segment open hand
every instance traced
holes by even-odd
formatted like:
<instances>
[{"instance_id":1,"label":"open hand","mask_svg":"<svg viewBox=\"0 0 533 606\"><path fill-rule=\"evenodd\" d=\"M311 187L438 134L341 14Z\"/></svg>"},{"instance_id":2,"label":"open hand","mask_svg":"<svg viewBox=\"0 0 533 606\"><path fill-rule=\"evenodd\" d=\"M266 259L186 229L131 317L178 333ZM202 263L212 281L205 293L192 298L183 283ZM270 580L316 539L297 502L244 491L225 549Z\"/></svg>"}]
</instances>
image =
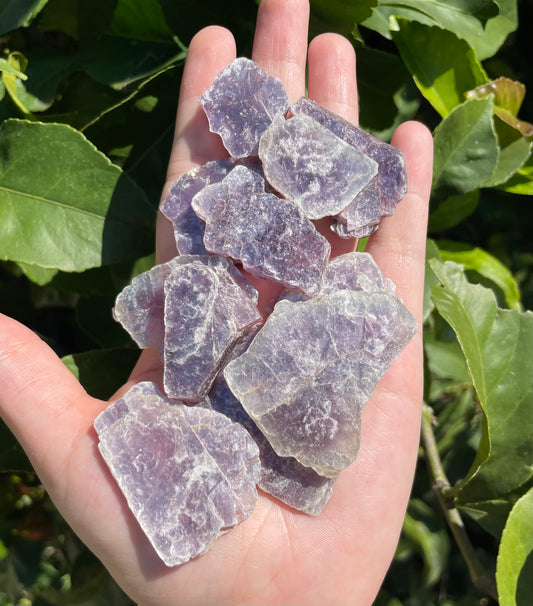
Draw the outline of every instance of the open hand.
<instances>
[{"instance_id":1,"label":"open hand","mask_svg":"<svg viewBox=\"0 0 533 606\"><path fill-rule=\"evenodd\" d=\"M374 600L395 551L409 495L417 456L422 396L422 342L421 329L382 379L362 415L361 447L357 460L341 474L321 515L315 518L299 513L262 493L253 516L217 540L210 552L180 567L168 568L160 561L138 525L99 454L93 420L109 404L90 397L51 350L32 331L4 316L0 316L0 413L20 441L58 509L90 549L100 558L123 589L138 603L155 605L304 604L370 604ZM252 59L282 81L292 102L305 93L305 67L308 62L308 93L315 101L357 124L357 99L355 57L351 44L339 35L325 34L315 38L307 48L309 0L262 0L259 10ZM421 325L426 224L431 175L432 141L428 130L413 121L399 126L391 142L405 154L409 190L392 217L385 218L366 246L386 276L396 282L398 295ZM235 58L235 43L229 31L213 26L200 31L191 42L182 81L175 136L165 192L184 171L226 155L218 136L211 134L197 100L218 72ZM145 351L124 390L143 379L161 383L162 365L155 352ZM160 215L157 232L157 260L162 263L176 254L171 225ZM353 249L354 242L329 235L334 255ZM256 279L264 305L274 294Z\"/></svg>"}]
</instances>

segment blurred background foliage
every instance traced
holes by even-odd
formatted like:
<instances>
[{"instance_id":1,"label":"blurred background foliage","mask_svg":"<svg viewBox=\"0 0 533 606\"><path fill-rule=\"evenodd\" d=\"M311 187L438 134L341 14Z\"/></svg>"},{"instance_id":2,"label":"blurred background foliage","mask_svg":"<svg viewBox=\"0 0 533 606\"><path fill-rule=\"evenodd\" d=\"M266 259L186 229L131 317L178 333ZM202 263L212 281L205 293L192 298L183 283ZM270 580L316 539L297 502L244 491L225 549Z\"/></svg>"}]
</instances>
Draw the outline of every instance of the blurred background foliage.
<instances>
[{"instance_id":1,"label":"blurred background foliage","mask_svg":"<svg viewBox=\"0 0 533 606\"><path fill-rule=\"evenodd\" d=\"M531 155L533 109L530 26L533 21L533 5L526 0L312 0L311 35L332 30L348 36L357 50L361 126L386 141L403 120L420 119L433 130L436 156L429 228L425 301L425 404L419 465L397 553L377 599L376 606L533 605L533 410L532 405L533 343L533 250L532 229L533 161ZM258 2L247 0L0 0L0 310L29 326L48 342L91 394L107 399L127 376L139 354L124 331L111 318L114 297L134 275L152 266L154 221L170 149L182 66L190 39L198 29L209 24L226 25L235 35L240 55L250 55ZM53 506L18 444L4 425L0 423L0 605L131 605L99 562L78 540Z\"/></svg>"}]
</instances>

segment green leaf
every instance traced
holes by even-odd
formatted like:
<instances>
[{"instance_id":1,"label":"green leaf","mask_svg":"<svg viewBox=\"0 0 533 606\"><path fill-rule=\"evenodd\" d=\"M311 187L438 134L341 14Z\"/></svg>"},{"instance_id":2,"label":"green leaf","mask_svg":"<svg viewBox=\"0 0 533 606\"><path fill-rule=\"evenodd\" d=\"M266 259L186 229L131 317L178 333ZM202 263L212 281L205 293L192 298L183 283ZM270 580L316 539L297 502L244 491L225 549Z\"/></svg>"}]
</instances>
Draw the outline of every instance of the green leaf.
<instances>
[{"instance_id":1,"label":"green leaf","mask_svg":"<svg viewBox=\"0 0 533 606\"><path fill-rule=\"evenodd\" d=\"M176 39L166 24L160 4L154 0L122 0L111 3L106 0L78 0L78 11L80 43L79 62L83 70L94 79L117 90L121 90L133 83L153 75L169 65L177 64L184 59L186 52Z\"/></svg>"},{"instance_id":2,"label":"green leaf","mask_svg":"<svg viewBox=\"0 0 533 606\"><path fill-rule=\"evenodd\" d=\"M140 189L77 131L65 125L34 123L10 119L0 127L0 258L65 271L79 271L122 260L134 259L149 253L152 247L152 234L155 213Z\"/></svg>"},{"instance_id":3,"label":"green leaf","mask_svg":"<svg viewBox=\"0 0 533 606\"><path fill-rule=\"evenodd\" d=\"M444 3L438 0L380 0L379 6L375 8L371 17L363 22L364 26L374 29L387 38L391 38L391 33L389 27L389 21L391 16L401 17L431 26L436 25L448 30L463 38L476 37L482 33L484 22L498 14L498 7L496 3L490 0L450 0Z\"/></svg>"},{"instance_id":4,"label":"green leaf","mask_svg":"<svg viewBox=\"0 0 533 606\"><path fill-rule=\"evenodd\" d=\"M494 94L494 113L504 122L520 133L523 137L528 137L533 135L533 125L517 118L517 115L525 96L526 90L525 86L521 82L512 80L505 77L501 77L479 86L469 91L466 95L467 99L482 98Z\"/></svg>"},{"instance_id":5,"label":"green leaf","mask_svg":"<svg viewBox=\"0 0 533 606\"><path fill-rule=\"evenodd\" d=\"M102 349L69 355L62 358L63 362L80 382L90 395L96 398L107 400L126 382L140 354L139 350L124 347L120 348Z\"/></svg>"},{"instance_id":6,"label":"green leaf","mask_svg":"<svg viewBox=\"0 0 533 606\"><path fill-rule=\"evenodd\" d=\"M371 16L373 8L378 5L378 0L358 0L356 3L351 0L311 0L311 26L314 34L326 31L334 31L349 36L357 25L366 19Z\"/></svg>"},{"instance_id":7,"label":"green leaf","mask_svg":"<svg viewBox=\"0 0 533 606\"><path fill-rule=\"evenodd\" d=\"M472 191L480 187L481 183L490 177L497 163L499 150L492 120L493 108L492 98L470 100L457 107L439 124L434 134L434 144L435 152L433 176L433 194L440 198Z\"/></svg>"},{"instance_id":8,"label":"green leaf","mask_svg":"<svg viewBox=\"0 0 533 606\"><path fill-rule=\"evenodd\" d=\"M404 521L402 531L405 537L415 545L422 555L424 563L424 579L426 586L430 586L439 581L446 566L450 547L445 524L442 518L436 515L432 509L421 500L413 498L409 502L408 509Z\"/></svg>"},{"instance_id":9,"label":"green leaf","mask_svg":"<svg viewBox=\"0 0 533 606\"><path fill-rule=\"evenodd\" d=\"M2 70L2 80L6 90L14 103L24 115L31 114L31 110L27 108L23 100L19 96L18 83L20 82L19 77L17 74L25 72L28 62L26 57L21 52L16 51L9 54L7 61L8 65L12 67L12 71Z\"/></svg>"},{"instance_id":10,"label":"green leaf","mask_svg":"<svg viewBox=\"0 0 533 606\"><path fill-rule=\"evenodd\" d=\"M482 183L482 187L494 187L506 183L512 176L516 174L529 158L533 144L532 140L521 137L500 150L497 164L491 176Z\"/></svg>"},{"instance_id":11,"label":"green leaf","mask_svg":"<svg viewBox=\"0 0 533 606\"><path fill-rule=\"evenodd\" d=\"M41 112L46 110L54 103L59 84L72 73L78 69L75 57L62 54L47 49L36 52L27 53L27 62L26 74L27 78L23 81L19 80L16 83L16 96L27 112Z\"/></svg>"},{"instance_id":12,"label":"green leaf","mask_svg":"<svg viewBox=\"0 0 533 606\"><path fill-rule=\"evenodd\" d=\"M61 32L74 39L78 39L78 3L71 0L50 0L42 12L39 19L38 27L41 32Z\"/></svg>"},{"instance_id":13,"label":"green leaf","mask_svg":"<svg viewBox=\"0 0 533 606\"><path fill-rule=\"evenodd\" d=\"M502 535L497 561L496 578L499 602L508 606L523 606L533 603L533 586L531 582L533 575L533 487L514 505Z\"/></svg>"},{"instance_id":14,"label":"green leaf","mask_svg":"<svg viewBox=\"0 0 533 606\"><path fill-rule=\"evenodd\" d=\"M226 27L233 33L237 43L238 54L247 54L251 51L250 42L253 35L257 6L256 0L231 0L202 2L200 10L198 0L159 0L165 20L169 27L186 46L192 37L205 26L215 24ZM246 53L242 51L242 44L246 45Z\"/></svg>"},{"instance_id":15,"label":"green leaf","mask_svg":"<svg viewBox=\"0 0 533 606\"><path fill-rule=\"evenodd\" d=\"M533 195L533 156L531 153L529 157L521 168L507 181L499 186L499 189L511 193L525 195Z\"/></svg>"},{"instance_id":16,"label":"green leaf","mask_svg":"<svg viewBox=\"0 0 533 606\"><path fill-rule=\"evenodd\" d=\"M461 194L449 197L439 204L435 210L429 215L428 226L428 232L440 232L452 228L460 223L474 212L478 204L480 195L479 190L474 190L465 194Z\"/></svg>"},{"instance_id":17,"label":"green leaf","mask_svg":"<svg viewBox=\"0 0 533 606\"><path fill-rule=\"evenodd\" d=\"M409 73L398 56L366 47L357 48L357 74L359 94L359 117L362 127L375 133L386 130L402 121L412 118L419 106L419 95L413 84ZM412 99L405 98L412 92ZM380 74L380 79L376 80L376 74Z\"/></svg>"},{"instance_id":18,"label":"green leaf","mask_svg":"<svg viewBox=\"0 0 533 606\"><path fill-rule=\"evenodd\" d=\"M471 382L460 346L457 341L443 341L437 340L428 330L428 334L424 334L424 347L428 360L428 367L432 374L441 378L451 379L458 382L467 384Z\"/></svg>"},{"instance_id":19,"label":"green leaf","mask_svg":"<svg viewBox=\"0 0 533 606\"><path fill-rule=\"evenodd\" d=\"M7 60L3 58L0 58L0 72L12 75L19 79L26 80L28 76L23 72L18 69L15 65L13 65Z\"/></svg>"},{"instance_id":20,"label":"green leaf","mask_svg":"<svg viewBox=\"0 0 533 606\"><path fill-rule=\"evenodd\" d=\"M498 287L503 292L508 308L521 310L519 287L514 277L507 267L495 257L486 251L478 247L463 243L442 240L437 242L440 254L443 261L451 261L464 266L465 270L473 270L486 278Z\"/></svg>"},{"instance_id":21,"label":"green leaf","mask_svg":"<svg viewBox=\"0 0 533 606\"><path fill-rule=\"evenodd\" d=\"M439 27L432 27L416 22L410 22L405 19L396 19L397 28L392 31L392 37L406 66L412 75L422 94L443 117L448 115L454 108L462 103L466 92L488 81L487 77L470 46L454 34Z\"/></svg>"},{"instance_id":22,"label":"green leaf","mask_svg":"<svg viewBox=\"0 0 533 606\"><path fill-rule=\"evenodd\" d=\"M473 36L467 36L466 39L474 49L479 60L484 60L495 55L510 33L514 32L518 25L518 15L517 0L495 0L499 8L499 13L487 21L484 28L482 28Z\"/></svg>"},{"instance_id":23,"label":"green leaf","mask_svg":"<svg viewBox=\"0 0 533 606\"><path fill-rule=\"evenodd\" d=\"M425 321L433 310L434 306L431 296L431 290L433 286L439 283L438 279L435 275L429 263L429 260L434 258L440 261L440 254L437 246L433 240L428 239L426 245L425 270L424 292L423 319Z\"/></svg>"},{"instance_id":24,"label":"green leaf","mask_svg":"<svg viewBox=\"0 0 533 606\"><path fill-rule=\"evenodd\" d=\"M452 327L462 348L474 387L485 416L484 431L476 458L466 478L459 486L457 502L463 504L497 498L515 489L533 477L533 405L533 313L498 309L493 292L483 286L468 284L460 266L450 261L443 263L433 258L430 264L441 285L432 287L432 298L439 313Z\"/></svg>"},{"instance_id":25,"label":"green leaf","mask_svg":"<svg viewBox=\"0 0 533 606\"><path fill-rule=\"evenodd\" d=\"M110 26L109 33L119 36L140 40L159 42L167 42L173 39L173 35L166 22L160 4L158 0L118 0L114 9L112 20Z\"/></svg>"},{"instance_id":26,"label":"green leaf","mask_svg":"<svg viewBox=\"0 0 533 606\"><path fill-rule=\"evenodd\" d=\"M41 286L47 284L57 275L58 271L55 269L50 269L28 264L22 263L17 264L27 278L31 281Z\"/></svg>"},{"instance_id":27,"label":"green leaf","mask_svg":"<svg viewBox=\"0 0 533 606\"><path fill-rule=\"evenodd\" d=\"M99 82L106 84L117 90L121 90L132 83L151 76L169 66L182 62L186 55L185 51L179 50L175 45L152 42L141 42L135 40L109 36L85 42L79 56L79 62L86 73Z\"/></svg>"},{"instance_id":28,"label":"green leaf","mask_svg":"<svg viewBox=\"0 0 533 606\"><path fill-rule=\"evenodd\" d=\"M0 34L5 33L27 24L27 22L46 4L41 0L0 0Z\"/></svg>"}]
</instances>

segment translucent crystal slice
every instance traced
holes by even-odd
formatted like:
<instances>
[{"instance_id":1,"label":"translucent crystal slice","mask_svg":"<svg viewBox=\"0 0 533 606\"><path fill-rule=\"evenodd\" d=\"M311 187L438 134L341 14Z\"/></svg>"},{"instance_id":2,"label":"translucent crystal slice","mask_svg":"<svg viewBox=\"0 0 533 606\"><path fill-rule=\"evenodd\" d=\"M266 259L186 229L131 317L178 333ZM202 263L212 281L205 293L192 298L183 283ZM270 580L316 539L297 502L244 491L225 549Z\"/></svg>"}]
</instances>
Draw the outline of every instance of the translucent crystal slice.
<instances>
[{"instance_id":1,"label":"translucent crystal slice","mask_svg":"<svg viewBox=\"0 0 533 606\"><path fill-rule=\"evenodd\" d=\"M119 400L106 409L94 422L99 438L99 450L122 491L130 508L161 559L169 566L179 565L207 551L219 535L248 517L255 507L257 496L255 485L259 479L260 467L257 447L245 429L215 411L174 404L159 393L155 384L146 382L135 386Z\"/></svg>"},{"instance_id":2,"label":"translucent crystal slice","mask_svg":"<svg viewBox=\"0 0 533 606\"><path fill-rule=\"evenodd\" d=\"M176 181L170 189L168 195L161 204L160 210L173 224L177 249L180 254L207 254L203 241L204 227L203 223L194 212L191 207L192 197L205 186L222 180L233 167L233 163L229 159L210 162L183 175Z\"/></svg>"},{"instance_id":3,"label":"translucent crystal slice","mask_svg":"<svg viewBox=\"0 0 533 606\"><path fill-rule=\"evenodd\" d=\"M192 263L198 263L218 267L223 271L227 271L233 280L243 291L253 303L257 305L258 295L256 290L236 268L230 260L218 256L181 255L166 263L157 265L149 270L134 277L131 282L117 297L113 311L114 318L124 327L140 348L153 348L157 350L163 359L165 329L164 322L164 285L166 278L180 266Z\"/></svg>"},{"instance_id":4,"label":"translucent crystal slice","mask_svg":"<svg viewBox=\"0 0 533 606\"><path fill-rule=\"evenodd\" d=\"M237 58L216 76L211 86L199 99L208 118L210 130L220 135L227 150L234 157L256 156L259 139L275 115L285 112L289 105L288 98L280 80L269 76L266 71L247 58Z\"/></svg>"},{"instance_id":5,"label":"translucent crystal slice","mask_svg":"<svg viewBox=\"0 0 533 606\"><path fill-rule=\"evenodd\" d=\"M164 284L165 299L164 314L165 333L164 340L164 385L166 394L170 397L189 402L199 401L207 394L217 374L229 359L240 352L242 347L262 322L262 317L252 299L235 280L227 269L227 265L208 259L207 263L195 262L179 264L167 277Z\"/></svg>"},{"instance_id":6,"label":"translucent crystal slice","mask_svg":"<svg viewBox=\"0 0 533 606\"><path fill-rule=\"evenodd\" d=\"M365 252L351 252L339 256L331 260L324 274L322 285L320 291L321 296L348 289L350 290L370 292L387 291L394 294L395 290L395 285L391 280L384 278L378 266L370 254Z\"/></svg>"},{"instance_id":7,"label":"translucent crystal slice","mask_svg":"<svg viewBox=\"0 0 533 606\"><path fill-rule=\"evenodd\" d=\"M319 475L334 477L355 459L359 445L360 410L369 399L382 375L416 332L416 322L398 299L390 293L343 290L332 294L301 302L280 301L245 353L228 364L223 372L229 387L280 456L293 456L305 466L313 468Z\"/></svg>"},{"instance_id":8,"label":"translucent crystal slice","mask_svg":"<svg viewBox=\"0 0 533 606\"><path fill-rule=\"evenodd\" d=\"M244 166L237 166L220 182L206 187L193 198L192 205L194 210L206 223L204 243L209 251L239 260L251 274L283 284L291 288L297 288L311 295L317 293L330 253L330 245L294 204L264 191L264 181L258 174Z\"/></svg>"},{"instance_id":9,"label":"translucent crystal slice","mask_svg":"<svg viewBox=\"0 0 533 606\"><path fill-rule=\"evenodd\" d=\"M261 475L258 486L264 491L294 508L310 515L318 515L321 511L331 496L334 479L326 478L317 474L312 468L305 467L292 457L282 457L278 455L228 387L223 377L219 377L216 381L210 394L200 405L211 408L225 415L246 428L258 446L261 465Z\"/></svg>"},{"instance_id":10,"label":"translucent crystal slice","mask_svg":"<svg viewBox=\"0 0 533 606\"><path fill-rule=\"evenodd\" d=\"M271 186L297 205L307 218L314 219L335 215L344 210L377 173L377 164L353 146L344 141L311 117L303 114L299 114L287 120L280 116L276 117L262 136L259 146L259 156L262 162L265 175Z\"/></svg>"},{"instance_id":11,"label":"translucent crystal slice","mask_svg":"<svg viewBox=\"0 0 533 606\"><path fill-rule=\"evenodd\" d=\"M398 203L405 195L407 184L404 159L400 151L394 147L383 142L348 122L309 99L303 97L290 107L288 115L306 115L311 117L338 137L377 162L379 167L376 180L368 185L369 191L363 190L346 209L340 212L338 234L347 237L364 237L376 230L381 216L392 215Z\"/></svg>"}]
</instances>

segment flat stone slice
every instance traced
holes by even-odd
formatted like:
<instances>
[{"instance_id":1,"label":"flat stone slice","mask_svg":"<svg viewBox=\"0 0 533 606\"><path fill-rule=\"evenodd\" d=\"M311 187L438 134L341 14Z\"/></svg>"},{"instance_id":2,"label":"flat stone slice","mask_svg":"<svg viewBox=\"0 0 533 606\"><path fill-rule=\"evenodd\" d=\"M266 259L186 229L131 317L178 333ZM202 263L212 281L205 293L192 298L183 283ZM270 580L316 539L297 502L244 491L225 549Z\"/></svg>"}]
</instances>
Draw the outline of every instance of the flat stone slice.
<instances>
[{"instance_id":1,"label":"flat stone slice","mask_svg":"<svg viewBox=\"0 0 533 606\"><path fill-rule=\"evenodd\" d=\"M368 236L377 230L382 216L380 211L380 207L379 179L376 175L368 184L344 210L336 216L330 228L338 235L344 238L363 238Z\"/></svg>"},{"instance_id":2,"label":"flat stone slice","mask_svg":"<svg viewBox=\"0 0 533 606\"><path fill-rule=\"evenodd\" d=\"M292 456L305 466L313 468L319 475L334 477L355 459L359 445L360 410L369 399L382 375L416 332L416 323L399 299L390 293L343 290L332 294L302 302L280 301L245 353L228 364L223 372L229 387L280 456Z\"/></svg>"},{"instance_id":3,"label":"flat stone slice","mask_svg":"<svg viewBox=\"0 0 533 606\"><path fill-rule=\"evenodd\" d=\"M384 278L379 268L371 255L365 252L350 252L339 256L331 260L325 271L320 292L320 296L326 295L346 289L355 291L374 292L384 291L394 293L396 288L392 281Z\"/></svg>"},{"instance_id":4,"label":"flat stone slice","mask_svg":"<svg viewBox=\"0 0 533 606\"><path fill-rule=\"evenodd\" d=\"M172 186L167 196L160 206L161 211L173 224L177 249L180 254L208 254L203 243L204 225L191 208L192 197L205 186L222 180L234 166L230 159L209 162L182 175Z\"/></svg>"},{"instance_id":5,"label":"flat stone slice","mask_svg":"<svg viewBox=\"0 0 533 606\"><path fill-rule=\"evenodd\" d=\"M303 114L298 114L287 120L280 116L276 117L262 136L259 146L259 156L262 162L265 175L271 186L297 205L308 219L316 219L326 216L336 215L345 209L357 195L377 173L377 163L344 141L311 117Z\"/></svg>"},{"instance_id":6,"label":"flat stone slice","mask_svg":"<svg viewBox=\"0 0 533 606\"><path fill-rule=\"evenodd\" d=\"M153 268L134 277L131 282L117 296L113 310L113 318L120 323L141 349L154 348L162 355L163 351L164 329L163 317L164 301L164 281L176 264L181 262L174 259L166 263L154 266Z\"/></svg>"},{"instance_id":7,"label":"flat stone slice","mask_svg":"<svg viewBox=\"0 0 533 606\"><path fill-rule=\"evenodd\" d=\"M331 496L334 479L324 477L317 474L312 468L302 466L294 457L282 457L278 455L228 387L226 382L222 376L216 380L208 398L201 402L201 406L212 408L245 427L254 440L258 447L261 464L261 476L258 484L259 488L295 509L314 516L319 514Z\"/></svg>"},{"instance_id":8,"label":"flat stone slice","mask_svg":"<svg viewBox=\"0 0 533 606\"><path fill-rule=\"evenodd\" d=\"M256 276L274 281L293 289L298 289L310 295L316 294L330 254L330 245L298 208L290 202L264 191L264 180L256 173L244 166L237 166L220 182L206 187L193 198L192 205L194 210L206 223L204 242L209 251L240 261L245 269Z\"/></svg>"},{"instance_id":9,"label":"flat stone slice","mask_svg":"<svg viewBox=\"0 0 533 606\"><path fill-rule=\"evenodd\" d=\"M259 139L275 115L285 112L290 104L280 79L268 76L266 71L247 58L237 58L216 76L211 86L200 98L200 102L208 118L210 130L220 135L227 150L233 157L243 157L257 155Z\"/></svg>"},{"instance_id":10,"label":"flat stone slice","mask_svg":"<svg viewBox=\"0 0 533 606\"><path fill-rule=\"evenodd\" d=\"M240 352L242 347L259 327L262 317L255 304L225 268L219 265L207 265L200 263L189 263L181 265L167 277L164 287L165 295L164 321L165 325L164 352L164 387L168 396L187 402L197 402L207 395L216 376L227 361Z\"/></svg>"},{"instance_id":11,"label":"flat stone slice","mask_svg":"<svg viewBox=\"0 0 533 606\"><path fill-rule=\"evenodd\" d=\"M393 214L398 203L406 193L407 187L407 180L403 156L399 150L392 146L383 142L348 122L309 99L303 97L290 107L288 115L306 115L313 118L337 136L365 154L378 163L377 186L373 192L362 195L360 201L356 198L351 205L341 213L341 222L347 225L347 233L356 234L356 237L364 237L369 234L369 229L376 230L375 216L368 208L371 204L369 196L375 197L373 205L378 207L380 217ZM357 206L363 207L365 211L358 211ZM374 219L369 222L368 214Z\"/></svg>"},{"instance_id":12,"label":"flat stone slice","mask_svg":"<svg viewBox=\"0 0 533 606\"><path fill-rule=\"evenodd\" d=\"M134 277L129 285L125 287L117 297L113 311L114 318L123 326L140 348L155 348L163 359L165 330L164 321L164 283L167 277L181 265L192 263L198 263L210 266L216 266L227 271L256 306L259 295L256 290L237 269L230 260L221 257L202 255L181 255L166 263L157 265L149 270Z\"/></svg>"},{"instance_id":13,"label":"flat stone slice","mask_svg":"<svg viewBox=\"0 0 533 606\"><path fill-rule=\"evenodd\" d=\"M160 394L152 383L140 383L98 417L95 424L99 437L99 449L140 525L164 563L169 566L179 565L207 551L218 536L250 515L257 500L255 485L259 478L260 470L257 447L246 430L215 411L191 408L180 404L172 404Z\"/></svg>"}]
</instances>

